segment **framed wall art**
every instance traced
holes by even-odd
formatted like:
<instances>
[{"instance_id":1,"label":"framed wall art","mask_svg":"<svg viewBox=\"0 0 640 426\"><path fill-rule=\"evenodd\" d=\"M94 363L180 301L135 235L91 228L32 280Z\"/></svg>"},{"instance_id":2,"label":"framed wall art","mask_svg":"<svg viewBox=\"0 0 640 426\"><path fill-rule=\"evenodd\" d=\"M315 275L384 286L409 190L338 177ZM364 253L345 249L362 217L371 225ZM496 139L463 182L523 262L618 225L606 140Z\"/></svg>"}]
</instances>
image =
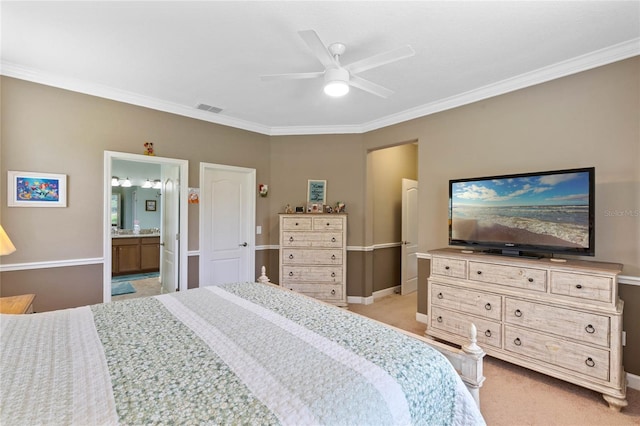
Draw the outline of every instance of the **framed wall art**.
<instances>
[{"instance_id":1,"label":"framed wall art","mask_svg":"<svg viewBox=\"0 0 640 426\"><path fill-rule=\"evenodd\" d=\"M67 176L63 174L40 173L36 172L8 171L8 176L7 183L8 187L7 194L8 200L7 205L10 207L67 207Z\"/></svg>"},{"instance_id":2,"label":"framed wall art","mask_svg":"<svg viewBox=\"0 0 640 426\"><path fill-rule=\"evenodd\" d=\"M146 200L145 203L145 211L156 211L156 200Z\"/></svg>"},{"instance_id":3,"label":"framed wall art","mask_svg":"<svg viewBox=\"0 0 640 426\"><path fill-rule=\"evenodd\" d=\"M326 180L308 180L307 203L326 204L326 186L327 188Z\"/></svg>"}]
</instances>

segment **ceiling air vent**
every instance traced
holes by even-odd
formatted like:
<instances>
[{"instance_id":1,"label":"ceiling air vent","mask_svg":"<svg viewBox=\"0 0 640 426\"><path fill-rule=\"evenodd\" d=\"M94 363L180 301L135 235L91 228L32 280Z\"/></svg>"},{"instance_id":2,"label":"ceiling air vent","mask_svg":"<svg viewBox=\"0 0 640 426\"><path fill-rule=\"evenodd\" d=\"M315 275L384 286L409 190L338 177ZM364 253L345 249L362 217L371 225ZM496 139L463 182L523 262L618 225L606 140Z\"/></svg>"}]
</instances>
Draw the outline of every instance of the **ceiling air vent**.
<instances>
[{"instance_id":1,"label":"ceiling air vent","mask_svg":"<svg viewBox=\"0 0 640 426\"><path fill-rule=\"evenodd\" d=\"M220 108L216 107L201 103L197 105L197 109L207 111L214 113L219 113L223 110Z\"/></svg>"}]
</instances>

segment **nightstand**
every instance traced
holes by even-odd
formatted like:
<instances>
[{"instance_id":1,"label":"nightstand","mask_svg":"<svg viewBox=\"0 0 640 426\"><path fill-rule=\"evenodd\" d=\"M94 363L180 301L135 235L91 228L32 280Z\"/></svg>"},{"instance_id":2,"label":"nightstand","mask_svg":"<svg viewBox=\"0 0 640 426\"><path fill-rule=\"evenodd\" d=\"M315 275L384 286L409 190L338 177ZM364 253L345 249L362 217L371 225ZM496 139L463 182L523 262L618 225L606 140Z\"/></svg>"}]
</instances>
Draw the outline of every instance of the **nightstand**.
<instances>
[{"instance_id":1,"label":"nightstand","mask_svg":"<svg viewBox=\"0 0 640 426\"><path fill-rule=\"evenodd\" d=\"M0 313L5 314L24 314L33 313L33 306L32 304L36 294L26 294L17 296L3 297L0 298Z\"/></svg>"}]
</instances>

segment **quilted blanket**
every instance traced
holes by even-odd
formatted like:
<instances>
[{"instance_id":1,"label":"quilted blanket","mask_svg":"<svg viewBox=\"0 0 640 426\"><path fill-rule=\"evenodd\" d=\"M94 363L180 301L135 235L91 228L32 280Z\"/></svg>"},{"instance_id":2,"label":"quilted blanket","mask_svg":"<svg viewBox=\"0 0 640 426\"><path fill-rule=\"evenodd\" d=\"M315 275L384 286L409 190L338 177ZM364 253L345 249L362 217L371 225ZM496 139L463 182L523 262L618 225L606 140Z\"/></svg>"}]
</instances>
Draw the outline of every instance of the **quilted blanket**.
<instances>
[{"instance_id":1,"label":"quilted blanket","mask_svg":"<svg viewBox=\"0 0 640 426\"><path fill-rule=\"evenodd\" d=\"M203 424L382 425L391 424L460 425L485 424L480 412L451 365L441 354L420 341L362 317L265 284L236 283L158 296L30 315L1 315L0 320L0 423L8 425L29 424L105 424Z\"/></svg>"}]
</instances>

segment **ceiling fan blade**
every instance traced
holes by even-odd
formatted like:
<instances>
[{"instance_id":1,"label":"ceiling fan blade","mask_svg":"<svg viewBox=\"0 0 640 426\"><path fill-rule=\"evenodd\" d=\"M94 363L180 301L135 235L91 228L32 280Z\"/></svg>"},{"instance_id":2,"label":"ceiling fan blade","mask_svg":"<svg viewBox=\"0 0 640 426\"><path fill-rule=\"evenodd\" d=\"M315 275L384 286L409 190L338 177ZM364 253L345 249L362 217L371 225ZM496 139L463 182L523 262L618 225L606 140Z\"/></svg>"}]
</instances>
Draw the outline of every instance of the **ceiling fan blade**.
<instances>
[{"instance_id":1,"label":"ceiling fan blade","mask_svg":"<svg viewBox=\"0 0 640 426\"><path fill-rule=\"evenodd\" d=\"M322 63L325 68L339 67L339 63L335 59L321 40L318 35L314 30L305 30L297 32L300 36L306 43L320 62Z\"/></svg>"},{"instance_id":2,"label":"ceiling fan blade","mask_svg":"<svg viewBox=\"0 0 640 426\"><path fill-rule=\"evenodd\" d=\"M357 73L393 62L402 59L413 56L415 53L411 46L407 45L402 47L366 58L352 63L343 67L351 73Z\"/></svg>"},{"instance_id":3,"label":"ceiling fan blade","mask_svg":"<svg viewBox=\"0 0 640 426\"><path fill-rule=\"evenodd\" d=\"M371 93L380 97L385 98L391 96L394 92L386 88L376 84L370 81L357 76L352 75L349 81L349 85Z\"/></svg>"},{"instance_id":4,"label":"ceiling fan blade","mask_svg":"<svg viewBox=\"0 0 640 426\"><path fill-rule=\"evenodd\" d=\"M303 79L307 79L320 77L324 75L324 72L309 72L307 73L298 73L278 74L264 75L260 76L261 80L266 81L282 80Z\"/></svg>"}]
</instances>

